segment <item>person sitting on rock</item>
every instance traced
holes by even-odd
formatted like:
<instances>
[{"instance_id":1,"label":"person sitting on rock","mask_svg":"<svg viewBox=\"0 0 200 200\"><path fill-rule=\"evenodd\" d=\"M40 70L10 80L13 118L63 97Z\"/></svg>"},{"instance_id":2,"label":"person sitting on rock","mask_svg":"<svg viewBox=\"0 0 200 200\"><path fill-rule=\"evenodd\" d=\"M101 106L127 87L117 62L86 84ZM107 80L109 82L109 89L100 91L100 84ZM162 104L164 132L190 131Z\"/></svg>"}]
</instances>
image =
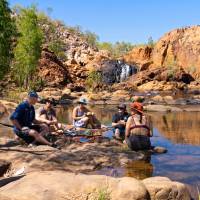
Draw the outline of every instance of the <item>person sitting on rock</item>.
<instances>
[{"instance_id":1,"label":"person sitting on rock","mask_svg":"<svg viewBox=\"0 0 200 200\"><path fill-rule=\"evenodd\" d=\"M150 120L145 116L143 112L143 108L142 104L138 102L133 102L135 103L131 103L130 107L131 111L131 115L128 119L127 123L126 124L125 141L130 149L135 151L142 150L147 150L151 149L151 146L150 137L152 134L152 132L150 126Z\"/></svg>"},{"instance_id":2,"label":"person sitting on rock","mask_svg":"<svg viewBox=\"0 0 200 200\"><path fill-rule=\"evenodd\" d=\"M118 112L113 115L112 120L112 127L114 127L114 135L116 139L120 139L120 140L124 139L125 135L125 129L126 123L128 119L129 115L130 116L126 110L126 106L125 104L121 104L116 108L118 108Z\"/></svg>"},{"instance_id":3,"label":"person sitting on rock","mask_svg":"<svg viewBox=\"0 0 200 200\"><path fill-rule=\"evenodd\" d=\"M100 122L97 120L94 114L95 113L90 112L88 108L86 107L87 103L86 99L82 98L78 101L78 106L76 106L73 110L73 123L74 127L81 128L86 128L90 125L93 128L100 128L101 126Z\"/></svg>"},{"instance_id":4,"label":"person sitting on rock","mask_svg":"<svg viewBox=\"0 0 200 200\"><path fill-rule=\"evenodd\" d=\"M40 107L37 111L36 114L36 119L42 122L47 124L49 127L49 132L54 131L52 132L60 133L62 132L61 127L62 129L62 126L58 121L56 117L56 112L54 108L53 107L53 101L50 98L46 99L46 101L45 106Z\"/></svg>"},{"instance_id":5,"label":"person sitting on rock","mask_svg":"<svg viewBox=\"0 0 200 200\"><path fill-rule=\"evenodd\" d=\"M38 96L36 92L32 91L33 92L29 92L27 99L18 105L17 107L10 117L10 119L14 126L14 132L19 138L23 139L26 143L30 143L37 142L44 145L47 145L56 147L56 145L52 143L51 143L44 138L44 136L48 131L48 127L47 125L42 123L42 122L35 119L35 110L33 105L35 105L38 100Z\"/></svg>"}]
</instances>

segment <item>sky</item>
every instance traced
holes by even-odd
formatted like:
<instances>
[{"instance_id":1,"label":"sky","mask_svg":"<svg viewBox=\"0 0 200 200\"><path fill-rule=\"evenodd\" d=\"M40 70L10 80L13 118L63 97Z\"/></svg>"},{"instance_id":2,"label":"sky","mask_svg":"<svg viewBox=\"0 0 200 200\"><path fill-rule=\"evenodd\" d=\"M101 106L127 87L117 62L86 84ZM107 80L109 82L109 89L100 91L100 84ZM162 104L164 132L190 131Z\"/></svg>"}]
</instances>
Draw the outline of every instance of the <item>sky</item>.
<instances>
[{"instance_id":1,"label":"sky","mask_svg":"<svg viewBox=\"0 0 200 200\"><path fill-rule=\"evenodd\" d=\"M166 33L176 28L200 24L200 0L8 0L11 7L17 4L27 7L34 3L38 6L39 10L47 12L49 7L53 10L49 15L54 19L58 19L62 21L67 25L73 26L80 25L85 30L89 30L96 33L99 37L101 41L113 42L120 41L130 42L136 44L146 43L151 35L154 41L156 41Z\"/></svg>"}]
</instances>

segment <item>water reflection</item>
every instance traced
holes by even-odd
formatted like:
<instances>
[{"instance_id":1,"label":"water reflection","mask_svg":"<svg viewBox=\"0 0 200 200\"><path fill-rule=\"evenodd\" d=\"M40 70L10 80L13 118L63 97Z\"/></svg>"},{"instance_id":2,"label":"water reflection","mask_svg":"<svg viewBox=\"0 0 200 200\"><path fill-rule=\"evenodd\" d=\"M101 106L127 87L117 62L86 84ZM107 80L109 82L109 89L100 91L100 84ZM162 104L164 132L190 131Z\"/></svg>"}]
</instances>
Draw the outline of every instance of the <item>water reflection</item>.
<instances>
[{"instance_id":1,"label":"water reflection","mask_svg":"<svg viewBox=\"0 0 200 200\"><path fill-rule=\"evenodd\" d=\"M153 173L153 166L150 162L149 160L145 161L133 161L130 163L128 163L124 170L124 176L132 177L142 180L149 177L152 177Z\"/></svg>"},{"instance_id":2,"label":"water reflection","mask_svg":"<svg viewBox=\"0 0 200 200\"><path fill-rule=\"evenodd\" d=\"M156 127L162 135L174 143L183 144L200 145L200 136L199 132L200 128L200 116L198 112L176 112L178 113L159 114L159 113L155 115L154 113L152 116L153 123L155 128Z\"/></svg>"}]
</instances>

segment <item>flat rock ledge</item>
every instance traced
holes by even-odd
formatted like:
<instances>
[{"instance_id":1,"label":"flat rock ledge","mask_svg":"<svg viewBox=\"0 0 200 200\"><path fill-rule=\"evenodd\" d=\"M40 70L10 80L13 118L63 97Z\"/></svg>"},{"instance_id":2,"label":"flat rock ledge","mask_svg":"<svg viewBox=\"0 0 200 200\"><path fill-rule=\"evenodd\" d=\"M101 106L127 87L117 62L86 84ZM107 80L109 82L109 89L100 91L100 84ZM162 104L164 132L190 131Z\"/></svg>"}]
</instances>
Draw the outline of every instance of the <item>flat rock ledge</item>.
<instances>
[{"instance_id":1,"label":"flat rock ledge","mask_svg":"<svg viewBox=\"0 0 200 200\"><path fill-rule=\"evenodd\" d=\"M185 185L181 183L171 181L170 179L163 177L156 177L145 179L142 182L134 178L125 177L121 178L116 178L99 175L87 175L70 173L58 170L56 171L48 171L32 172L22 177L19 177L18 180L13 181L4 186L0 188L0 199L3 200L96 200L100 199L111 200L165 200L169 199L178 200L191 200L190 195Z\"/></svg>"},{"instance_id":2,"label":"flat rock ledge","mask_svg":"<svg viewBox=\"0 0 200 200\"><path fill-rule=\"evenodd\" d=\"M137 152L131 151L122 144L116 141L107 141L99 143L98 142L92 143L83 143L85 144L76 143L68 145L60 150L44 145L32 147L23 146L14 144L13 140L6 139L4 138L0 138L0 157L7 161L12 161L12 168L18 169L24 166L28 171L53 170L62 170L70 172L79 173L79 172L84 173L91 172L105 167L109 167L122 166L134 160L144 160L148 156L143 153L145 152Z\"/></svg>"}]
</instances>

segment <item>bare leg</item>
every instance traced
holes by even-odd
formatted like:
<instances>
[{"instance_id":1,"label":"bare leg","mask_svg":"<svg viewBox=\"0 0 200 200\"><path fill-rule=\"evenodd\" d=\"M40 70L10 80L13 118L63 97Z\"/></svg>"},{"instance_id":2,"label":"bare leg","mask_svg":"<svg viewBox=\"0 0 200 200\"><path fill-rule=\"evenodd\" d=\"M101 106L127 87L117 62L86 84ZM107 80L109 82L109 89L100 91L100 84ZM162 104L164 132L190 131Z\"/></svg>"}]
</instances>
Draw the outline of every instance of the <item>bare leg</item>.
<instances>
[{"instance_id":1,"label":"bare leg","mask_svg":"<svg viewBox=\"0 0 200 200\"><path fill-rule=\"evenodd\" d=\"M40 143L41 144L47 145L51 146L53 144L49 142L45 139L45 138L36 131L32 129L29 131L29 135L33 137L35 140L35 141Z\"/></svg>"},{"instance_id":2,"label":"bare leg","mask_svg":"<svg viewBox=\"0 0 200 200\"><path fill-rule=\"evenodd\" d=\"M43 123L44 124L40 124L40 126L42 130L40 133L40 135L44 136L45 135L49 134L50 132L50 128L47 124Z\"/></svg>"},{"instance_id":3,"label":"bare leg","mask_svg":"<svg viewBox=\"0 0 200 200\"><path fill-rule=\"evenodd\" d=\"M120 135L120 131L117 127L117 129L115 129L115 133L114 133L116 138L119 139L121 139Z\"/></svg>"},{"instance_id":4,"label":"bare leg","mask_svg":"<svg viewBox=\"0 0 200 200\"><path fill-rule=\"evenodd\" d=\"M87 126L89 123L89 117L85 117L80 120L83 121L86 127L87 127Z\"/></svg>"},{"instance_id":5,"label":"bare leg","mask_svg":"<svg viewBox=\"0 0 200 200\"><path fill-rule=\"evenodd\" d=\"M89 116L89 118L87 119L89 119L88 123L93 127L91 128L96 128L94 120L94 117L93 116Z\"/></svg>"}]
</instances>

